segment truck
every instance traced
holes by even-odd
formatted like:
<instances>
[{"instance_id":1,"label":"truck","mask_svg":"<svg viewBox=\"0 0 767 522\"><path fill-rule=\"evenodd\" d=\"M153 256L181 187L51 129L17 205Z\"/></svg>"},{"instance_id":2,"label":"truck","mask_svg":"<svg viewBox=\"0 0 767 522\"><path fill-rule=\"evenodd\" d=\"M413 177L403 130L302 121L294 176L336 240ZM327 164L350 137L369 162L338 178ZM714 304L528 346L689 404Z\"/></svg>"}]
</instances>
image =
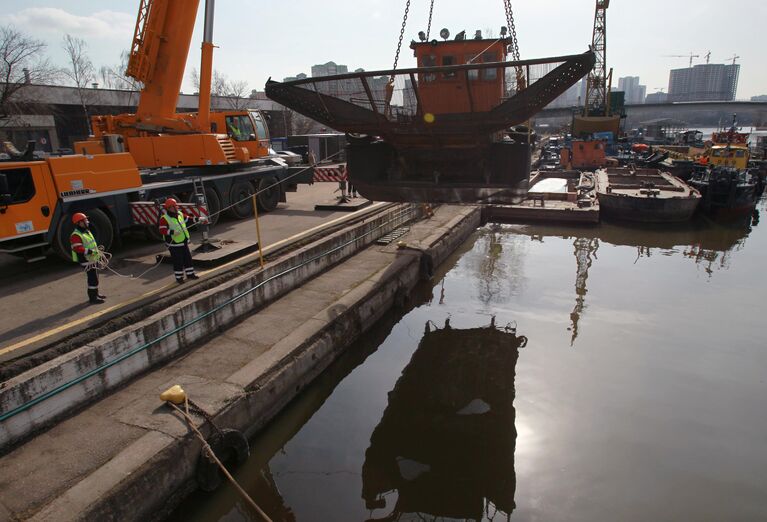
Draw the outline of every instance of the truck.
<instances>
[{"instance_id":1,"label":"truck","mask_svg":"<svg viewBox=\"0 0 767 522\"><path fill-rule=\"evenodd\" d=\"M51 250L68 259L72 214L83 211L89 216L97 242L109 250L122 232L140 226L155 230L160 203L168 196L187 203L188 211L198 215L207 214L214 225L222 209L232 218L253 216L252 195L257 192L256 203L261 211L270 211L302 182L312 182L312 169L289 168L284 160L270 153L268 128L264 114L255 110L210 112L210 88L212 69L212 36L213 0L206 0L205 25L200 80L200 105L197 113L175 113L199 0L141 0L127 73L143 84L136 113L92 117L93 136L74 145L76 154L60 157L34 158L30 151L0 162L0 252L24 257L29 261L43 259Z\"/></svg>"}]
</instances>

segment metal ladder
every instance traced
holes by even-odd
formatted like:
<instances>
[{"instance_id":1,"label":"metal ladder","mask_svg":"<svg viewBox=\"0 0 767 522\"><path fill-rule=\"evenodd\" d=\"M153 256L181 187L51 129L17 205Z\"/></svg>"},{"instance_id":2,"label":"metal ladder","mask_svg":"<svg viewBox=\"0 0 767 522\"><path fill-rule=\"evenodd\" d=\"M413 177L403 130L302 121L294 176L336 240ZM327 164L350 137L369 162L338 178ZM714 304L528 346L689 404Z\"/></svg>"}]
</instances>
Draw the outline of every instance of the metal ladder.
<instances>
[{"instance_id":1,"label":"metal ladder","mask_svg":"<svg viewBox=\"0 0 767 522\"><path fill-rule=\"evenodd\" d=\"M209 209L205 195L204 183L201 177L192 178L194 197L197 205L204 208L207 214L208 218L205 223L200 224L198 221L198 226L201 233L201 243L195 250L195 252L208 252L219 249L220 247L212 243L209 236L210 226Z\"/></svg>"}]
</instances>

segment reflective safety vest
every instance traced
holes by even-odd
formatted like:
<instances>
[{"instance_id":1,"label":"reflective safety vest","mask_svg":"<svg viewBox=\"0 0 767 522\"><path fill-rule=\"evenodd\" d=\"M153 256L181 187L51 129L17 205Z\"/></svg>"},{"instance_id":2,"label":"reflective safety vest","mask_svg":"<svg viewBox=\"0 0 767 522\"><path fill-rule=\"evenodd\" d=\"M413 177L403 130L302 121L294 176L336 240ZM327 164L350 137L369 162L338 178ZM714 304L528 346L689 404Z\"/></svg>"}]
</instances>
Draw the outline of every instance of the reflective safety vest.
<instances>
[{"instance_id":1,"label":"reflective safety vest","mask_svg":"<svg viewBox=\"0 0 767 522\"><path fill-rule=\"evenodd\" d=\"M78 236L81 240L84 249L90 250L90 254L84 256L86 260L90 262L98 260L99 256L97 252L98 246L93 234L88 230L84 231L84 232L77 228L76 227L72 234ZM71 252L73 261L78 263L78 257L76 252L73 249Z\"/></svg>"},{"instance_id":2,"label":"reflective safety vest","mask_svg":"<svg viewBox=\"0 0 767 522\"><path fill-rule=\"evenodd\" d=\"M162 213L170 230L171 239L174 244L179 244L191 238L186 225L186 219L182 212L179 210L176 217L172 217L166 212Z\"/></svg>"}]
</instances>

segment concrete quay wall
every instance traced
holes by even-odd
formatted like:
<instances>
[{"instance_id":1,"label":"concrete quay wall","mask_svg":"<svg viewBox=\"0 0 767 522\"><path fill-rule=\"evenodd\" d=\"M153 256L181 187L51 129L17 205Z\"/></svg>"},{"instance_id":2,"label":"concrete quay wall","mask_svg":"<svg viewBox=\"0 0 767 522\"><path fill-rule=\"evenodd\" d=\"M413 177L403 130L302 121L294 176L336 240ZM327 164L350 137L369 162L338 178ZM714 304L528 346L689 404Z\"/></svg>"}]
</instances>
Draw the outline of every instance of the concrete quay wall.
<instances>
[{"instance_id":1,"label":"concrete quay wall","mask_svg":"<svg viewBox=\"0 0 767 522\"><path fill-rule=\"evenodd\" d=\"M11 412L35 401L39 402L0 422L0 450L13 444L44 428L75 409L95 400L135 376L184 352L197 343L229 327L281 296L357 252L413 217L418 210L413 206L400 205L356 225L339 231L279 259L259 272L245 274L222 285L202 292L155 315L105 337L94 341L6 381L0 391L0 414Z\"/></svg>"},{"instance_id":2,"label":"concrete quay wall","mask_svg":"<svg viewBox=\"0 0 767 522\"><path fill-rule=\"evenodd\" d=\"M205 382L204 393L216 397L217 407L210 410L219 426L238 429L250 435L261 429L289 402L355 340L376 323L381 316L426 276L424 258L429 258L436 268L481 225L481 213L478 207L444 207L438 210L436 218L415 224L403 239L408 244L404 249L391 245L380 250L368 249L339 266L354 265L361 275L341 297L333 301L263 353L220 380ZM169 499L188 488L193 479L200 446L196 438L180 423L176 426L148 431L109 460L55 498L33 516L32 520L48 521L77 520L146 520L155 518ZM199 420L200 429L207 434L211 427ZM380 263L366 271L372 259ZM197 396L204 392L202 388L191 393ZM187 386L179 376L179 382L187 389L193 385Z\"/></svg>"}]
</instances>

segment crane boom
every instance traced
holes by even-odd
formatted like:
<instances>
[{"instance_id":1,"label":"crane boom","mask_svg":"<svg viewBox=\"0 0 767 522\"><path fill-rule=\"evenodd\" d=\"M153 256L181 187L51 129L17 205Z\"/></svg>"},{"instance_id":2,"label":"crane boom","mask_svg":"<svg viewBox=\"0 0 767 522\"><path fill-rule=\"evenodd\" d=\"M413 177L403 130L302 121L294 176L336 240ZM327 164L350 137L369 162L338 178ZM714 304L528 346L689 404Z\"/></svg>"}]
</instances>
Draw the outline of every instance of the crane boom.
<instances>
[{"instance_id":1,"label":"crane boom","mask_svg":"<svg viewBox=\"0 0 767 522\"><path fill-rule=\"evenodd\" d=\"M609 112L606 65L607 61L606 11L609 5L609 0L597 0L596 4L592 42L592 49L596 55L596 64L587 77L587 85L585 105L585 116L609 116Z\"/></svg>"},{"instance_id":2,"label":"crane boom","mask_svg":"<svg viewBox=\"0 0 767 522\"><path fill-rule=\"evenodd\" d=\"M174 118L176 108L192 37L199 0L141 0L126 74L143 83L143 87L136 115L137 122L150 123Z\"/></svg>"},{"instance_id":3,"label":"crane boom","mask_svg":"<svg viewBox=\"0 0 767 522\"><path fill-rule=\"evenodd\" d=\"M222 165L231 163L248 164L251 160L269 155L269 138L263 115L257 110L233 110L211 111L211 86L213 55L213 18L216 0L205 0L205 23L201 54L198 113L177 113L176 109L200 0L139 0L138 14L126 74L143 83L136 114L101 115L92 117L93 135L74 144L77 151L84 154L102 154L126 150L132 154L137 164L142 168Z\"/></svg>"}]
</instances>

